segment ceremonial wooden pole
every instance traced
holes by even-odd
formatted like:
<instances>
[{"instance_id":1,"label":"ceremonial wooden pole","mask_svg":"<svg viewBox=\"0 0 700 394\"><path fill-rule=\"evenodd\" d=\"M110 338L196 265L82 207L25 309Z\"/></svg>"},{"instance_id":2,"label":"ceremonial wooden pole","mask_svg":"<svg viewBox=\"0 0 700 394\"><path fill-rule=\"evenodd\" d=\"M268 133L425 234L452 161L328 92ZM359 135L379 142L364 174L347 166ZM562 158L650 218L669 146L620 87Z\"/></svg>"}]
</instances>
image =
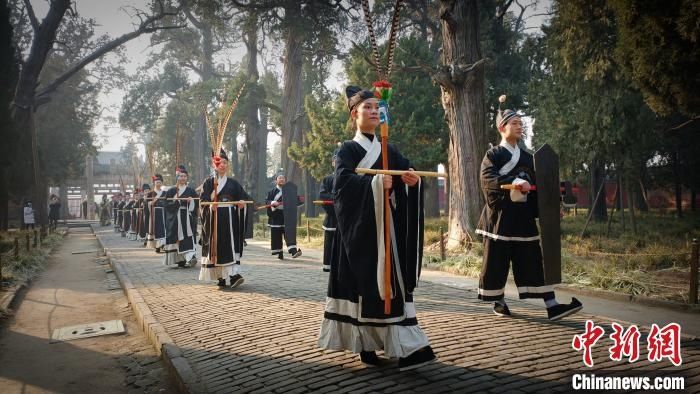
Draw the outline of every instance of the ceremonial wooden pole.
<instances>
[{"instance_id":1,"label":"ceremonial wooden pole","mask_svg":"<svg viewBox=\"0 0 700 394\"><path fill-rule=\"evenodd\" d=\"M392 272L390 225L391 227L390 206L390 189L383 189L384 193L384 231L385 253L384 280L385 291L384 298L384 313L388 315L391 311L391 270ZM383 170L389 170L388 155L388 140L389 132L388 119L386 119L380 126L382 151L382 166Z\"/></svg>"},{"instance_id":2,"label":"ceremonial wooden pole","mask_svg":"<svg viewBox=\"0 0 700 394\"><path fill-rule=\"evenodd\" d=\"M371 175L382 174L400 176L408 172L418 176L425 177L438 177L447 178L447 173L424 171L393 170L376 169L362 168L356 168L355 172L359 174L373 174ZM503 185L506 186L514 186L512 185Z\"/></svg>"}]
</instances>

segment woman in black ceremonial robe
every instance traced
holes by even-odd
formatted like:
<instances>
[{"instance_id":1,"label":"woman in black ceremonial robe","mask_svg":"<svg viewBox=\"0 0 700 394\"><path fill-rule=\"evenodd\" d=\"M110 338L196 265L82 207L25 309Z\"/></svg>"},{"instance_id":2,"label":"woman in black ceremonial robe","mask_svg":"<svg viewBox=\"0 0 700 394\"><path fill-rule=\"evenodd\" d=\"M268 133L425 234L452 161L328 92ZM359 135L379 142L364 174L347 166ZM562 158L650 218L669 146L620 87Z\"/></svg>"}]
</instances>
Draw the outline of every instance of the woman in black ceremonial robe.
<instances>
[{"instance_id":1,"label":"woman in black ceremonial robe","mask_svg":"<svg viewBox=\"0 0 700 394\"><path fill-rule=\"evenodd\" d=\"M379 124L379 102L372 92L349 86L346 91L349 112L357 127L355 137L341 145L336 160L333 194L338 222L336 237L340 237L338 244L338 264L331 267L326 305L318 342L321 348L332 350L348 350L360 354L361 361L368 366L375 366L381 363L374 351L382 350L388 358L399 358L399 370L414 369L435 359L427 337L418 324L413 298L413 292L418 282L422 256L423 230L423 205L421 179L413 173L409 162L393 145L389 146L389 169L406 170L401 176L375 175L359 175L354 170L359 167L380 169L382 164L381 145L374 132ZM390 315L384 313L384 215L384 189L391 192L391 222L392 268L390 281L392 292Z\"/></svg>"}]
</instances>

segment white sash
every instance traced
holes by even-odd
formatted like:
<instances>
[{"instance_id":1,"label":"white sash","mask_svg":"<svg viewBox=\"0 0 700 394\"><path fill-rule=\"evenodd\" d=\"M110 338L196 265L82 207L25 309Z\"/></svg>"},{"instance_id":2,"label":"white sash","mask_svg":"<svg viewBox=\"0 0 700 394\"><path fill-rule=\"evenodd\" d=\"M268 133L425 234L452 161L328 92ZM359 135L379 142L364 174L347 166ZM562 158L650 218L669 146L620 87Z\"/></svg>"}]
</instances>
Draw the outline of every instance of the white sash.
<instances>
[{"instance_id":1,"label":"white sash","mask_svg":"<svg viewBox=\"0 0 700 394\"><path fill-rule=\"evenodd\" d=\"M363 134L361 132L357 131L353 140L359 144L362 148L366 150L366 153L362 160L358 163L357 168L371 168L376 162L379 157L381 153L381 143L377 140L379 139L375 134L375 138L371 141Z\"/></svg>"},{"instance_id":2,"label":"white sash","mask_svg":"<svg viewBox=\"0 0 700 394\"><path fill-rule=\"evenodd\" d=\"M182 230L183 226L182 225L181 216L179 211L184 209L186 216L186 224L187 236L190 237L193 235L191 226L190 217L190 207L193 203L193 201L190 201L187 207L180 206L177 213L178 227L178 240L182 241L184 238L184 234ZM178 188L177 198L181 198L182 194L186 190L186 186L182 189ZM179 191L182 190L182 192Z\"/></svg>"},{"instance_id":3,"label":"white sash","mask_svg":"<svg viewBox=\"0 0 700 394\"><path fill-rule=\"evenodd\" d=\"M220 193L227 181L227 178L229 177L224 176L222 182L222 178L218 178L217 183L218 181L217 188L217 195Z\"/></svg>"},{"instance_id":4,"label":"white sash","mask_svg":"<svg viewBox=\"0 0 700 394\"><path fill-rule=\"evenodd\" d=\"M278 186L278 190L279 190L274 197L272 201L276 201L279 202L282 196L282 191ZM283 205L279 205L276 207L271 207L271 210L274 211L278 209L284 209L284 207Z\"/></svg>"},{"instance_id":5,"label":"white sash","mask_svg":"<svg viewBox=\"0 0 700 394\"><path fill-rule=\"evenodd\" d=\"M519 160L521 151L518 145L514 147L512 146L504 140L499 144L505 148L512 154L511 158L499 171L499 175L505 175L514 169L517 164Z\"/></svg>"}]
</instances>

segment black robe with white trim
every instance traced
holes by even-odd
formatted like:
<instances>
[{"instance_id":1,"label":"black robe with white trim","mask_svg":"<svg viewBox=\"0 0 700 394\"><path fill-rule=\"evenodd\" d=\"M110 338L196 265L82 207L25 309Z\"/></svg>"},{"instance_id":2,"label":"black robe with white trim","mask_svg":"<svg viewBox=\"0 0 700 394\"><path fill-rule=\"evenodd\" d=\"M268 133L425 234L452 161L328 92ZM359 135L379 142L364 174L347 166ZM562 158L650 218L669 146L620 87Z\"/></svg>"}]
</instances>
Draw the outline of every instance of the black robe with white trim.
<instances>
[{"instance_id":1,"label":"black robe with white trim","mask_svg":"<svg viewBox=\"0 0 700 394\"><path fill-rule=\"evenodd\" d=\"M154 216L152 221L153 227L152 232L154 240L153 247L161 247L165 245L166 237L166 216L164 207L166 202L165 198L166 190L161 188L161 191L155 191L154 200L150 201L151 208Z\"/></svg>"},{"instance_id":2,"label":"black robe with white trim","mask_svg":"<svg viewBox=\"0 0 700 394\"><path fill-rule=\"evenodd\" d=\"M502 185L512 184L516 179L522 179L527 181L531 184L535 184L534 165L533 155L517 147L513 148L503 143L488 150L483 158L481 166L481 188L487 203L482 212L480 221L476 233L495 240L518 241L530 241L539 240L539 233L535 219L538 215L537 192L533 190L526 194L526 202L513 202L511 196L520 192L501 189Z\"/></svg>"},{"instance_id":3,"label":"black robe with white trim","mask_svg":"<svg viewBox=\"0 0 700 394\"><path fill-rule=\"evenodd\" d=\"M146 202L145 197L142 197L138 203L139 213L138 236L138 240L145 241L147 237L149 218L150 217Z\"/></svg>"},{"instance_id":4,"label":"black robe with white trim","mask_svg":"<svg viewBox=\"0 0 700 394\"><path fill-rule=\"evenodd\" d=\"M124 204L123 211L122 232L126 232L129 233L131 232L131 226L132 210L135 202L132 200L128 201L130 202ZM129 235L126 236L130 236L130 234Z\"/></svg>"},{"instance_id":5,"label":"black robe with white trim","mask_svg":"<svg viewBox=\"0 0 700 394\"><path fill-rule=\"evenodd\" d=\"M275 228L284 228L284 212L283 214L284 205L280 205L277 207L267 207L268 223L268 227ZM276 187L269 191L266 198L265 203L267 206L273 202L282 202L282 189L276 186Z\"/></svg>"},{"instance_id":6,"label":"black robe with white trim","mask_svg":"<svg viewBox=\"0 0 700 394\"><path fill-rule=\"evenodd\" d=\"M190 261L195 255L197 223L197 210L198 202L195 200L188 201L180 200L165 200L165 205L168 233L166 237L166 245L177 244L177 253L182 256L182 260L186 261ZM169 198L197 198L198 196L194 189L188 186L181 187L175 186L167 191L164 197Z\"/></svg>"},{"instance_id":7,"label":"black robe with white trim","mask_svg":"<svg viewBox=\"0 0 700 394\"><path fill-rule=\"evenodd\" d=\"M236 204L219 205L216 209L211 205L203 206L202 221L202 257L199 280L214 280L237 274L243 252L246 217L248 213L248 206L240 209ZM220 202L225 202L245 200L252 200L237 180L231 177L220 177L217 182L216 199ZM212 195L214 191L214 177L209 177L204 183L202 187L201 201L213 201ZM216 261L211 261L211 245L214 233L213 218L214 211L217 216L216 225Z\"/></svg>"},{"instance_id":8,"label":"black robe with white trim","mask_svg":"<svg viewBox=\"0 0 700 394\"><path fill-rule=\"evenodd\" d=\"M318 342L321 348L333 350L349 350L354 352L384 350L387 357L405 357L430 344L427 337L418 325L412 296L420 274L423 243L423 192L421 183L412 188L404 184L399 176L393 177L393 188L391 193L392 241L392 290L391 313L384 315L384 251L383 220L384 198L382 176L359 175L354 172L356 167L382 168L381 148L378 141L370 140L367 135L358 133L354 140L343 143L337 157L333 193L337 217L338 263L331 267L326 305ZM389 169L406 170L412 166L391 144L389 150Z\"/></svg>"},{"instance_id":9,"label":"black robe with white trim","mask_svg":"<svg viewBox=\"0 0 700 394\"><path fill-rule=\"evenodd\" d=\"M324 243L323 266L323 270L326 272L330 272L331 266L337 262L337 253L336 238L337 217L336 217L334 205L328 205L324 204L322 206L326 214L322 225L324 232ZM334 175L332 174L323 179L320 189L319 196L322 201L333 201L333 195L332 193L334 180Z\"/></svg>"},{"instance_id":10,"label":"black robe with white trim","mask_svg":"<svg viewBox=\"0 0 700 394\"><path fill-rule=\"evenodd\" d=\"M124 207L126 206L126 202L127 201L123 200L117 204L117 230L119 231L123 231L124 211Z\"/></svg>"}]
</instances>

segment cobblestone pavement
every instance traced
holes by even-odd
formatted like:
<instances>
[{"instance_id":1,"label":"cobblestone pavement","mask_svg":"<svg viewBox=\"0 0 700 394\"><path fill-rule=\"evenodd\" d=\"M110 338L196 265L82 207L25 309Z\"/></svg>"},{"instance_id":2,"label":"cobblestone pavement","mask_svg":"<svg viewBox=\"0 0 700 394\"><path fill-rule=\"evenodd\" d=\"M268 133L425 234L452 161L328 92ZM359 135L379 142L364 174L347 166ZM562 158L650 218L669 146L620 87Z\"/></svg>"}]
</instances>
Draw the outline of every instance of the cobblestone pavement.
<instances>
[{"instance_id":1,"label":"cobblestone pavement","mask_svg":"<svg viewBox=\"0 0 700 394\"><path fill-rule=\"evenodd\" d=\"M206 392L387 392L528 392L571 391L574 373L592 373L599 377L609 372L631 376L684 376L686 391L700 392L700 340L684 339L681 345L684 364L676 368L667 360L654 363L647 361L646 331L642 331L640 360L634 363L611 361L608 356L610 321L581 313L554 323L547 320L544 310L514 299L509 302L514 318L499 318L492 314L490 303L479 302L474 292L422 281L415 294L419 322L427 334L438 357L438 362L414 371L399 372L395 362L380 368L365 368L352 353L321 351L315 344L323 313L327 278L316 258L306 257L281 261L270 257L266 241L250 241L244 253L243 272L246 282L237 290L220 290L212 283L204 283L197 280L199 268L168 268L161 264L162 256L120 237L110 229L95 229L103 245L123 267L135 289L190 365ZM594 366L588 369L582 362L582 353L572 349L572 337L583 333L586 319L593 319L607 331L593 349Z\"/></svg>"}]
</instances>

